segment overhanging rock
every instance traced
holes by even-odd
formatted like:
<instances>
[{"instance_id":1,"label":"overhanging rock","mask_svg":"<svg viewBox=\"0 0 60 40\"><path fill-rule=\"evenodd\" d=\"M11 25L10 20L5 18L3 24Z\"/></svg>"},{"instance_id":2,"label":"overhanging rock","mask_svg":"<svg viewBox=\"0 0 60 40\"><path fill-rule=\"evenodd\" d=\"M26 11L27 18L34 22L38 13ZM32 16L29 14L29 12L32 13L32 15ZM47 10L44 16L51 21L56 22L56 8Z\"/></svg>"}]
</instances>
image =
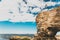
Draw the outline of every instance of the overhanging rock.
<instances>
[{"instance_id":1,"label":"overhanging rock","mask_svg":"<svg viewBox=\"0 0 60 40\"><path fill-rule=\"evenodd\" d=\"M39 40L40 39L41 40L42 37L42 40L47 39L48 40L48 39L52 39L56 40L55 36L58 31L60 31L60 7L56 7L58 8L55 8L51 10L42 12L38 14L36 18L37 28L37 36L35 36L35 40ZM48 37L49 38L47 38L47 37Z\"/></svg>"}]
</instances>

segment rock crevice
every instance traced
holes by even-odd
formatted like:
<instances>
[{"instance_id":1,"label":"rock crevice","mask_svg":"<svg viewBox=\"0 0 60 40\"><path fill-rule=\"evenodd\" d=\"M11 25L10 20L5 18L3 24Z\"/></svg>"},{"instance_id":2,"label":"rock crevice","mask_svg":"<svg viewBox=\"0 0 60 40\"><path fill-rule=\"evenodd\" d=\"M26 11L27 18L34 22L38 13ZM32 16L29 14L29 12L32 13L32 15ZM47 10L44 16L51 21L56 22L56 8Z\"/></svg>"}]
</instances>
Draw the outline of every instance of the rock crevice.
<instances>
[{"instance_id":1,"label":"rock crevice","mask_svg":"<svg viewBox=\"0 0 60 40\"><path fill-rule=\"evenodd\" d=\"M41 39L39 38L43 38L44 40L44 37L48 38L46 37L50 38L53 37L51 38L55 39L55 36L58 31L60 31L60 7L59 7L52 9L52 10L39 13L36 18L37 28L37 33L38 37L37 35L36 40Z\"/></svg>"}]
</instances>

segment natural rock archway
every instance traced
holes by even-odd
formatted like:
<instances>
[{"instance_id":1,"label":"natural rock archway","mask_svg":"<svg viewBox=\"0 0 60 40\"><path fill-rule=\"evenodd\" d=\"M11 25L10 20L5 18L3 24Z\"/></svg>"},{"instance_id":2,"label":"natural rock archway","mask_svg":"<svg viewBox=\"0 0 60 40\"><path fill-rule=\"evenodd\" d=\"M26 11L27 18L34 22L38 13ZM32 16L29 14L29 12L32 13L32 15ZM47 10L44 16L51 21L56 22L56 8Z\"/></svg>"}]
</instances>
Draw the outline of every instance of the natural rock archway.
<instances>
[{"instance_id":1,"label":"natural rock archway","mask_svg":"<svg viewBox=\"0 0 60 40\"><path fill-rule=\"evenodd\" d=\"M36 40L42 40L40 38L46 37L47 39L47 37L51 39L52 38L56 40L55 37L56 34L59 30L60 32L60 7L56 7L58 8L55 8L49 11L45 11L38 14L36 18L37 28L37 35L38 35ZM45 40L44 38L43 40Z\"/></svg>"}]
</instances>

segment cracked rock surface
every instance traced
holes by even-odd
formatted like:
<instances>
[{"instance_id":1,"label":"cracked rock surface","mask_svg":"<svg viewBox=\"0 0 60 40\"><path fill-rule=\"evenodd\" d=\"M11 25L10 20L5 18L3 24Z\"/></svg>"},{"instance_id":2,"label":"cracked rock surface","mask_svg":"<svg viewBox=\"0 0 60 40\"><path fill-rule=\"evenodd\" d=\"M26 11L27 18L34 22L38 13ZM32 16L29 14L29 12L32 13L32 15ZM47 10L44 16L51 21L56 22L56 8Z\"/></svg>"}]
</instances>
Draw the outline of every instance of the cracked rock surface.
<instances>
[{"instance_id":1,"label":"cracked rock surface","mask_svg":"<svg viewBox=\"0 0 60 40\"><path fill-rule=\"evenodd\" d=\"M49 38L53 37L54 38L57 32L60 31L60 7L56 7L58 8L55 8L51 10L42 12L38 14L36 18L37 28L37 32L38 36L36 36L40 38L45 37L49 37Z\"/></svg>"}]
</instances>

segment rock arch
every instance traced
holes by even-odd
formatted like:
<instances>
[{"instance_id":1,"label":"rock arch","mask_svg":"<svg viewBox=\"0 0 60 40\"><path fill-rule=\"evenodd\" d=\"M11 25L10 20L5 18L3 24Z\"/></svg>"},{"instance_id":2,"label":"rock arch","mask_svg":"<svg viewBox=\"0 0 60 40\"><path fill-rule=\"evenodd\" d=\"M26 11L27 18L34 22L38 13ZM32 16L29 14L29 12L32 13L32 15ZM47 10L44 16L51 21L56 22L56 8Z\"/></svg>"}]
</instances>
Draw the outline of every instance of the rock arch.
<instances>
[{"instance_id":1,"label":"rock arch","mask_svg":"<svg viewBox=\"0 0 60 40\"><path fill-rule=\"evenodd\" d=\"M45 11L38 14L36 18L37 27L37 31L38 37L55 37L56 34L59 30L60 32L60 7L56 7L58 8L55 8L49 11Z\"/></svg>"}]
</instances>

